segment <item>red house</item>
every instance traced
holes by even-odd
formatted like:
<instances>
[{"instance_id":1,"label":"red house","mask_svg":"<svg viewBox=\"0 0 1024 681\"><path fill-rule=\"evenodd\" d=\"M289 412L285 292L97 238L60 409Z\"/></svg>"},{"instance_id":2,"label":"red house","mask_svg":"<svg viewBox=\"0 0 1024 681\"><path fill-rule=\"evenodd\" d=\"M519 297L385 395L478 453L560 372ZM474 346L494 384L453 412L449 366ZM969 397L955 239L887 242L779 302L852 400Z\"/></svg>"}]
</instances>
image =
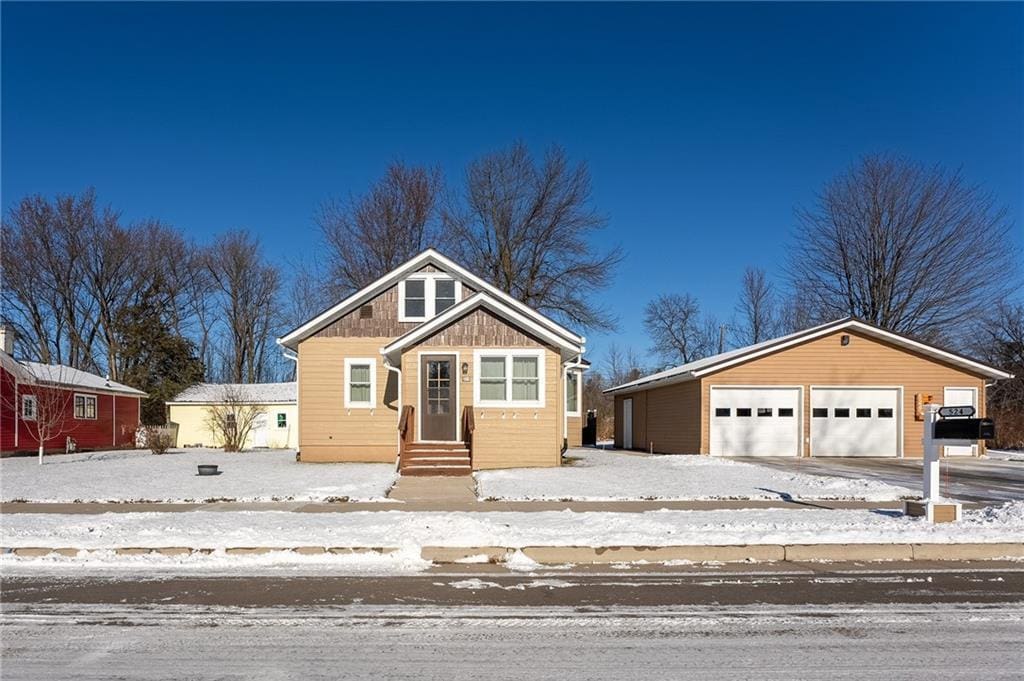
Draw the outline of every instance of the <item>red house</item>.
<instances>
[{"instance_id":1,"label":"red house","mask_svg":"<svg viewBox=\"0 0 1024 681\"><path fill-rule=\"evenodd\" d=\"M0 453L37 452L41 436L47 451L65 451L69 437L77 450L111 449L134 446L136 432L140 422L140 401L147 393L90 373L62 365L51 365L15 360L9 353L10 345L5 343L8 347L0 350Z\"/></svg>"}]
</instances>

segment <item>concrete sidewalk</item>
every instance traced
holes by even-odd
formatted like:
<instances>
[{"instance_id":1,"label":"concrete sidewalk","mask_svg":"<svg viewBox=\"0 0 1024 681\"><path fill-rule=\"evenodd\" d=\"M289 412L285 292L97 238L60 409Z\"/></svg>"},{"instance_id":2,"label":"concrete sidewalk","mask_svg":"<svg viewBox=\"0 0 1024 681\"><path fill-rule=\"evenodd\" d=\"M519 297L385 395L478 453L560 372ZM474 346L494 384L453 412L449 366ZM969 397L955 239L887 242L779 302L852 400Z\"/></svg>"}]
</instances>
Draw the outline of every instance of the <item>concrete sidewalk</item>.
<instances>
[{"instance_id":1,"label":"concrete sidewalk","mask_svg":"<svg viewBox=\"0 0 1024 681\"><path fill-rule=\"evenodd\" d=\"M522 547L490 546L423 546L418 549L422 559L435 564L506 563L518 554L540 565L610 564L625 563L670 563L804 562L989 560L1024 560L1024 543L900 543L790 544L633 546L526 546ZM214 549L202 547L116 547L84 550L66 546L0 547L0 553L11 554L20 558L37 558L59 556L87 561L92 557L108 553L128 557L140 556L175 557L190 555L203 556L214 554ZM250 556L272 554L288 554L297 556L373 554L386 555L402 551L400 547L342 546L309 546L254 547L238 546L223 549L224 554L230 556Z\"/></svg>"},{"instance_id":2,"label":"concrete sidewalk","mask_svg":"<svg viewBox=\"0 0 1024 681\"><path fill-rule=\"evenodd\" d=\"M435 512L532 512L569 510L579 512L617 512L638 513L660 510L722 510L779 508L784 509L903 509L903 501L869 502L865 501L734 500L648 501L478 501L454 484L449 493L439 499L436 494L426 495L414 486L403 487L401 499L378 502L225 502L203 503L32 503L10 502L0 504L0 514L39 513L72 514L219 511L287 511L301 513L335 513L377 511ZM964 509L979 508L984 504L964 504ZM434 480L428 477L417 480Z\"/></svg>"}]
</instances>

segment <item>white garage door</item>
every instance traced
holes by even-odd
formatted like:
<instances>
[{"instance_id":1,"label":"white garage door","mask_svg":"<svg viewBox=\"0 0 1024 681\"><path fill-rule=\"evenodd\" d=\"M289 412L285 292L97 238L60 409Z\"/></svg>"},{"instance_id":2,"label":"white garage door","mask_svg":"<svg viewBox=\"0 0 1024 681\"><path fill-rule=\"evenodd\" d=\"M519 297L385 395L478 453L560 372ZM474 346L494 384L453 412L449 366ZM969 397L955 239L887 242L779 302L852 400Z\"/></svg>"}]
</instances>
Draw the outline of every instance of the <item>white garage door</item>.
<instances>
[{"instance_id":1,"label":"white garage door","mask_svg":"<svg viewBox=\"0 0 1024 681\"><path fill-rule=\"evenodd\" d=\"M710 451L712 455L725 456L795 456L799 455L801 392L799 388L786 387L738 388L712 386L711 391L710 418Z\"/></svg>"},{"instance_id":2,"label":"white garage door","mask_svg":"<svg viewBox=\"0 0 1024 681\"><path fill-rule=\"evenodd\" d=\"M866 388L844 387L840 388L811 388L811 456L839 456L894 457L899 455L899 426L902 413L899 402L899 390L895 388Z\"/></svg>"}]
</instances>

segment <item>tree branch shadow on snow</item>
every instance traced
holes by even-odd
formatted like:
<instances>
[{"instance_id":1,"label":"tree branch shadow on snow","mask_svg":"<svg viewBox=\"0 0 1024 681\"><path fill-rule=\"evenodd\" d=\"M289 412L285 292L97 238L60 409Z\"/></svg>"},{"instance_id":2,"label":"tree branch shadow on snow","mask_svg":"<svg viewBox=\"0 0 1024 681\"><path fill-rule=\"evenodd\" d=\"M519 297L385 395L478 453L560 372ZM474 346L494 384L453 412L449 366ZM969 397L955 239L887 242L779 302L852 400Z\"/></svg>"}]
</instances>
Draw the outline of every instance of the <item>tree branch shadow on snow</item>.
<instances>
[{"instance_id":1,"label":"tree branch shadow on snow","mask_svg":"<svg viewBox=\"0 0 1024 681\"><path fill-rule=\"evenodd\" d=\"M796 499L789 493L762 487L757 489L760 491L766 492L777 495L783 501L797 505L826 509L831 510L831 507L825 505L813 503Z\"/></svg>"}]
</instances>

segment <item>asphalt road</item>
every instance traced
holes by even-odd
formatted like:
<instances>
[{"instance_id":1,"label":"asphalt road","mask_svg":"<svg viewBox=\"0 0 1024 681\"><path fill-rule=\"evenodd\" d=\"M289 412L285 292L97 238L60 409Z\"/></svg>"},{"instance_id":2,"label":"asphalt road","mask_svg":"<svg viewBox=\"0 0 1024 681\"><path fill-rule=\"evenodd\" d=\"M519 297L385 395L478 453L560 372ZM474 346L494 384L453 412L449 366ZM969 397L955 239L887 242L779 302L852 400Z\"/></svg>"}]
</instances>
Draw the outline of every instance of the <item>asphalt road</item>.
<instances>
[{"instance_id":1,"label":"asphalt road","mask_svg":"<svg viewBox=\"0 0 1024 681\"><path fill-rule=\"evenodd\" d=\"M7 576L4 581L2 678L6 681L26 679L415 679L424 681L462 679L726 679L1018 679L1024 662L1024 570L1014 564L954 564L733 566L631 570L575 570L516 575L487 565L407 576L282 575L240 576L123 575L99 576Z\"/></svg>"},{"instance_id":2,"label":"asphalt road","mask_svg":"<svg viewBox=\"0 0 1024 681\"><path fill-rule=\"evenodd\" d=\"M1017 461L1006 461L990 459L942 459L940 484L942 494L963 501L989 504L1024 499L1024 463ZM811 474L878 480L919 490L922 482L922 460L866 458L821 458L743 457L738 460L779 469Z\"/></svg>"}]
</instances>

